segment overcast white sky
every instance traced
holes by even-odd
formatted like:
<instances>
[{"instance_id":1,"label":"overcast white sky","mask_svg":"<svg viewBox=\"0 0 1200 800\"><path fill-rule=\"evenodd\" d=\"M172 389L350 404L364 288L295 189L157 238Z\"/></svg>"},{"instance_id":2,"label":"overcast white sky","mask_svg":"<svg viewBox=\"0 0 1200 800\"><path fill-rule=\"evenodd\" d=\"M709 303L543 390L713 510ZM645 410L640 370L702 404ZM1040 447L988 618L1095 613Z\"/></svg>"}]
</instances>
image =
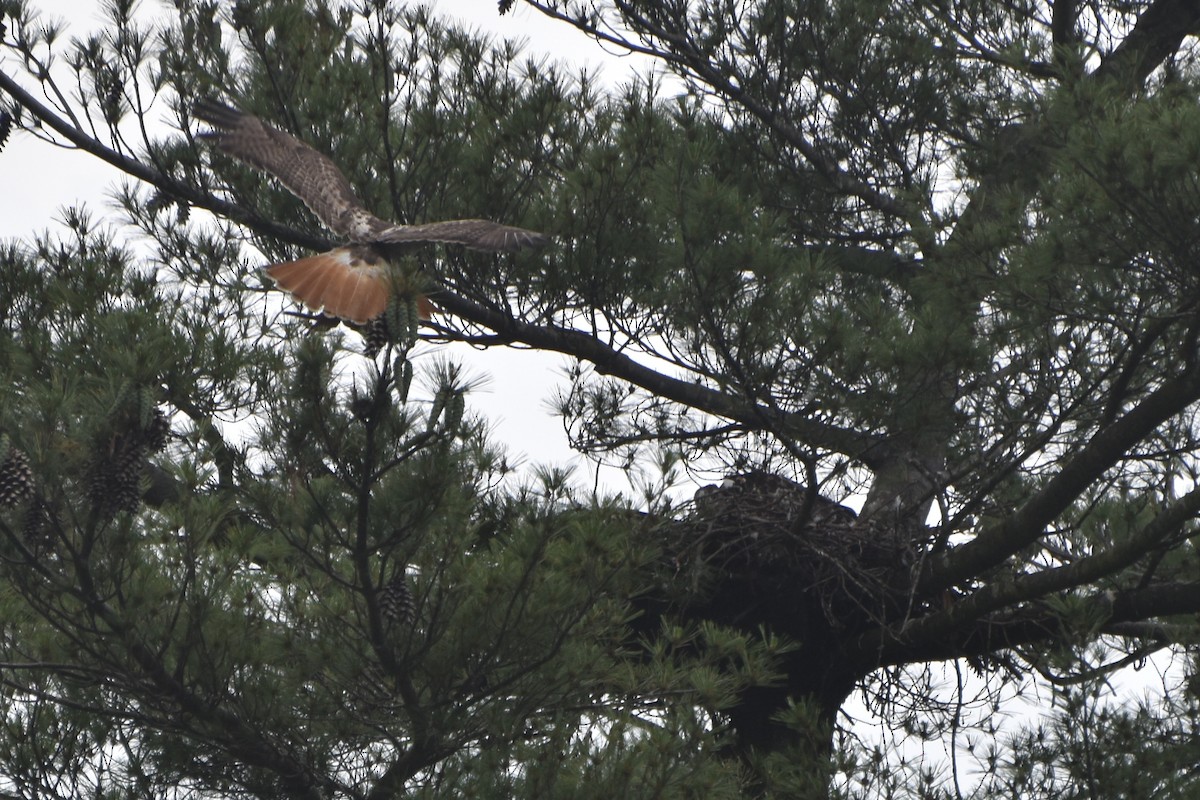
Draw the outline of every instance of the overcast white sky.
<instances>
[{"instance_id":1,"label":"overcast white sky","mask_svg":"<svg viewBox=\"0 0 1200 800\"><path fill-rule=\"evenodd\" d=\"M560 421L547 406L557 386L563 386L562 369L568 362L564 357L503 348L476 351L469 348L437 346L440 351L466 363L469 375L483 379L481 388L472 395L470 406L483 414L493 426L495 440L509 447L512 456L524 463L577 464L577 477L590 485L595 478L595 467L570 450ZM108 208L110 191L127 177L89 155L56 147L19 132L13 134L0 156L0 180L4 186L20 187L20 192L0 192L0 240L27 236L32 232L55 228L63 207L85 201L98 217ZM554 22L520 3L501 18L495 0L436 0L431 4L437 13L454 18L496 37L526 40L526 53L590 68L612 85L620 84L633 69L646 70L647 59L623 57L605 50L564 24ZM101 0L34 0L33 5L47 17L68 21L67 35L81 37L102 25ZM629 488L617 470L602 470L602 481L614 491ZM142 0L141 10L153 15L164 0ZM17 65L0 63L9 74L20 74Z\"/></svg>"}]
</instances>

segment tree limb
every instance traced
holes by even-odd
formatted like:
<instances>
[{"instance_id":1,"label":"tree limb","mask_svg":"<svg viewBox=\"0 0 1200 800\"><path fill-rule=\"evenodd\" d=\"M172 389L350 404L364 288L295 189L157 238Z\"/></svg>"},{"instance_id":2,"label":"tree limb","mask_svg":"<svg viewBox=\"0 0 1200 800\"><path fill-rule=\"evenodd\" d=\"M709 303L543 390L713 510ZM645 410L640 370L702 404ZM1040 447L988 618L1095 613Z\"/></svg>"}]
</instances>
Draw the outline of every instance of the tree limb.
<instances>
[{"instance_id":1,"label":"tree limb","mask_svg":"<svg viewBox=\"0 0 1200 800\"><path fill-rule=\"evenodd\" d=\"M1200 399L1200 370L1194 369L1168 380L1115 422L1096 433L1089 442L1077 451L1054 476L1023 505L1002 521L983 530L972 540L928 562L917 583L918 595L935 592L981 573L1042 536L1047 525L1069 507L1082 492L1122 458L1128 450L1166 421Z\"/></svg>"},{"instance_id":2,"label":"tree limb","mask_svg":"<svg viewBox=\"0 0 1200 800\"><path fill-rule=\"evenodd\" d=\"M115 167L119 170L195 207L207 210L219 216L244 224L262 234L293 244L319 250L330 249L330 241L305 234L287 226L267 220L234 203L220 199L209 193L177 180L135 159L129 157L105 145L58 115L55 111L39 101L11 77L0 71L0 89L16 99L21 105L44 124L60 134L78 148Z\"/></svg>"},{"instance_id":3,"label":"tree limb","mask_svg":"<svg viewBox=\"0 0 1200 800\"><path fill-rule=\"evenodd\" d=\"M1017 646L1058 640L1067 635L1060 617L1050 610L1040 606L1014 614L982 619L952 635L929 638L884 649L872 667L982 655ZM1142 638L1157 638L1156 634L1168 630L1160 624L1147 621L1155 618L1200 612L1200 583L1166 583L1113 594L1099 592L1090 596L1089 601L1107 606L1108 616L1100 631L1122 636Z\"/></svg>"}]
</instances>

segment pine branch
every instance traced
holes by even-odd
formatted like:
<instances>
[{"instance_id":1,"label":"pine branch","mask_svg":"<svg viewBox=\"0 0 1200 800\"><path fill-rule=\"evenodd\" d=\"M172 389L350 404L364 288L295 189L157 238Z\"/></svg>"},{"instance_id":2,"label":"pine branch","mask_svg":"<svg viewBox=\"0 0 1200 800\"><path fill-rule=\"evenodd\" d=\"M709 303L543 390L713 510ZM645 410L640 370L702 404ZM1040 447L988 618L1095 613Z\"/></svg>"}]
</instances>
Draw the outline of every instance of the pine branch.
<instances>
[{"instance_id":1,"label":"pine branch","mask_svg":"<svg viewBox=\"0 0 1200 800\"><path fill-rule=\"evenodd\" d=\"M172 700L182 712L210 727L217 742L238 760L267 769L278 776L280 783L292 796L317 800L325 796L325 790L334 788L332 782L314 775L309 767L279 749L243 718L209 698L198 696L172 675L157 653L141 641L140 637L98 593L87 561L78 557L73 560L79 585L78 596L85 602L89 612L106 626L111 635L118 639L130 657L154 687Z\"/></svg>"},{"instance_id":2,"label":"pine branch","mask_svg":"<svg viewBox=\"0 0 1200 800\"><path fill-rule=\"evenodd\" d=\"M650 34L665 44L664 48L641 46L625 38L603 31L596 25L560 12L553 4L535 0L526 0L529 4L547 16L574 26L588 35L630 51L665 61L693 74L719 94L744 109L765 124L802 155L832 187L860 200L871 208L904 221L912 235L922 238L927 227L923 214L893 196L876 189L845 171L814 142L782 116L742 89L732 65L715 65L701 54L684 33L667 28L651 19L634 5L624 0L614 0L614 4L621 14L637 28ZM930 239L925 244L933 246Z\"/></svg>"},{"instance_id":3,"label":"pine branch","mask_svg":"<svg viewBox=\"0 0 1200 800\"><path fill-rule=\"evenodd\" d=\"M932 593L965 580L999 564L1012 554L1035 541L1045 533L1046 526L1074 503L1084 490L1098 480L1134 446L1158 427L1200 399L1200 369L1194 368L1164 383L1116 421L1098 432L1066 462L1054 476L1022 506L1003 520L983 530L972 540L938 558L931 560L918 581L918 594Z\"/></svg>"},{"instance_id":4,"label":"pine branch","mask_svg":"<svg viewBox=\"0 0 1200 800\"><path fill-rule=\"evenodd\" d=\"M78 148L113 166L124 173L156 187L164 194L245 225L266 236L315 250L326 250L332 246L331 241L300 232L293 228L267 220L237 204L216 197L209 193L175 179L137 160L112 149L63 118L52 109L39 101L11 77L0 71L0 89L15 98L21 106L48 127L60 134Z\"/></svg>"},{"instance_id":5,"label":"pine branch","mask_svg":"<svg viewBox=\"0 0 1200 800\"><path fill-rule=\"evenodd\" d=\"M979 625L992 626L986 617L1003 609L1089 584L1133 564L1147 554L1177 538L1181 530L1200 513L1200 489L1195 489L1176 501L1128 538L1064 566L1017 577L1007 581L992 581L974 593L956 600L947 610L873 631L859 638L852 648L864 654L877 653L884 663L902 663L929 647L938 647L940 642L953 642L965 635L969 638L981 635L978 631ZM1142 605L1131 603L1125 610L1126 616L1118 620L1114 609L1114 621L1141 621L1147 616L1128 616ZM1152 597L1165 583L1144 586ZM1138 597L1142 587L1121 595L1125 597Z\"/></svg>"}]
</instances>

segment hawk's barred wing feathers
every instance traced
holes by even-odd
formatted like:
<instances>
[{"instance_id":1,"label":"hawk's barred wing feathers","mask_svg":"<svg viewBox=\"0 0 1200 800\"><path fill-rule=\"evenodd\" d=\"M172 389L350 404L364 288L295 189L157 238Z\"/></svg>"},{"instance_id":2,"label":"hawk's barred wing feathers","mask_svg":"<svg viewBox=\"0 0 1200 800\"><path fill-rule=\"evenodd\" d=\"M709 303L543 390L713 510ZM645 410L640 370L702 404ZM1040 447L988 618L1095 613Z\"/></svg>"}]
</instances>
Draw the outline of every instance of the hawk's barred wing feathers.
<instances>
[{"instance_id":1,"label":"hawk's barred wing feathers","mask_svg":"<svg viewBox=\"0 0 1200 800\"><path fill-rule=\"evenodd\" d=\"M333 232L352 241L367 241L360 235L367 232L363 228L387 229L389 225L368 212L341 171L330 159L297 138L263 123L257 118L233 108L212 101L205 100L196 103L193 110L196 117L214 126L214 131L200 133L198 137L214 141L220 150L253 166L272 176L297 197Z\"/></svg>"}]
</instances>

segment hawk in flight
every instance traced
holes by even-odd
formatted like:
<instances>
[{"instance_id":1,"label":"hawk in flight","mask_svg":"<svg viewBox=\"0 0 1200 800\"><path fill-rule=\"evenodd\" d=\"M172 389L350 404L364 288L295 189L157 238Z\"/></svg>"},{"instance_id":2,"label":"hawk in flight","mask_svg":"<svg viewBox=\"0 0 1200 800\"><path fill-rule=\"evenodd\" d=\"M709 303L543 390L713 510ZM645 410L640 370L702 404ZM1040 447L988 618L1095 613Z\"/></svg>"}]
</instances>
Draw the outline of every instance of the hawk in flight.
<instances>
[{"instance_id":1,"label":"hawk in flight","mask_svg":"<svg viewBox=\"0 0 1200 800\"><path fill-rule=\"evenodd\" d=\"M325 253L268 267L265 271L277 285L310 308L360 324L380 316L386 310L391 287L390 264L409 247L425 243L450 243L477 250L506 252L543 245L549 240L542 234L481 219L456 220L416 225L391 224L373 215L356 196L348 180L330 159L295 137L270 126L254 116L215 101L201 100L194 105L194 115L215 128L197 136L214 141L219 149L275 177L286 188L303 201L325 226L348 243ZM428 303L421 297L422 317L428 317Z\"/></svg>"}]
</instances>

